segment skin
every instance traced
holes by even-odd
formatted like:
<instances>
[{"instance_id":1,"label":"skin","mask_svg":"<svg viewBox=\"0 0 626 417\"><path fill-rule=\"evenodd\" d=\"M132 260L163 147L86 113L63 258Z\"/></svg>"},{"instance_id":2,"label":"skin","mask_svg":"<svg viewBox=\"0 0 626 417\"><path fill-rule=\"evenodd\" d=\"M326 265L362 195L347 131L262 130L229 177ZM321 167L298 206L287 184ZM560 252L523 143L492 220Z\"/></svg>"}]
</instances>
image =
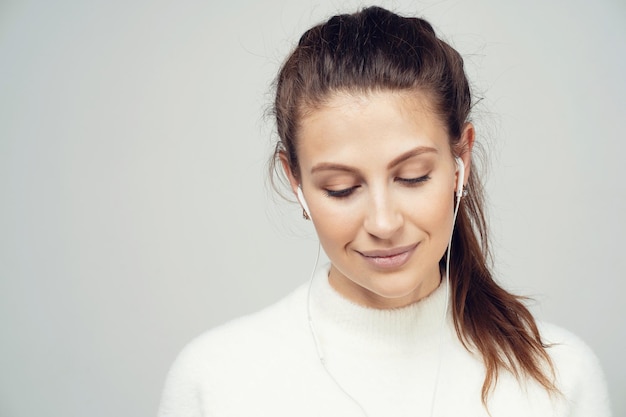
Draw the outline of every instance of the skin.
<instances>
[{"instance_id":1,"label":"skin","mask_svg":"<svg viewBox=\"0 0 626 417\"><path fill-rule=\"evenodd\" d=\"M441 281L440 260L445 253L452 228L457 171L445 126L431 110L428 97L418 92L399 92L384 91L365 94L336 93L320 107L309 111L300 124L297 153L300 167L300 173L291 173L285 154L280 157L294 193L301 186L320 242L331 262L329 281L332 287L349 300L365 306L382 309L406 306L427 296L437 288ZM467 122L461 137L462 158L465 164L465 184L470 170L470 154L474 139L474 127Z\"/></svg>"}]
</instances>

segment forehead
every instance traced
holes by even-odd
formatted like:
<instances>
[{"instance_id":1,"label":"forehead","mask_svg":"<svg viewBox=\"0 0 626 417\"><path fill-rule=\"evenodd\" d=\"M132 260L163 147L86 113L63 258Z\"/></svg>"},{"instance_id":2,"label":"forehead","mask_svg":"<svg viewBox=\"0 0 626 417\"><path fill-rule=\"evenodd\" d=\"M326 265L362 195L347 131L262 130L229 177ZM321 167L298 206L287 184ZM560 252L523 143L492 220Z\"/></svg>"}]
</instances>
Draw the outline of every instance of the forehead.
<instances>
[{"instance_id":1,"label":"forehead","mask_svg":"<svg viewBox=\"0 0 626 417\"><path fill-rule=\"evenodd\" d=\"M447 130L436 113L429 97L418 92L401 92L381 91L377 92L358 94L341 92L333 95L320 106L307 112L300 123L298 146L298 155L301 168L305 170L320 162L332 162L357 165L385 164L401 153L419 146L434 147L440 155L450 154L450 148Z\"/></svg>"}]
</instances>

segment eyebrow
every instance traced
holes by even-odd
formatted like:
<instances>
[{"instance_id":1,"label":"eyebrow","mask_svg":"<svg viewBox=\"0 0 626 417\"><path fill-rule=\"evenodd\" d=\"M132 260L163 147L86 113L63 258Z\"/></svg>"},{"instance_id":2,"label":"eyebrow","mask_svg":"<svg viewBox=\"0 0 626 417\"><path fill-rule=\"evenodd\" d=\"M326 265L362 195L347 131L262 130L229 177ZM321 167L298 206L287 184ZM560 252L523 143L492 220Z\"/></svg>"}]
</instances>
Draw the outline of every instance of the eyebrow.
<instances>
[{"instance_id":1,"label":"eyebrow","mask_svg":"<svg viewBox=\"0 0 626 417\"><path fill-rule=\"evenodd\" d=\"M436 148L424 146L419 146L400 155L393 160L388 164L388 169L392 168L409 159L416 156L426 153L438 153L438 150Z\"/></svg>"},{"instance_id":2,"label":"eyebrow","mask_svg":"<svg viewBox=\"0 0 626 417\"><path fill-rule=\"evenodd\" d=\"M439 151L435 148L426 146L419 146L404 153L395 158L388 164L387 168L390 169L411 158L426 153L436 153ZM357 170L349 166L341 164L325 162L323 162L316 165L311 169L311 173L324 170L343 171L351 173L357 172Z\"/></svg>"}]
</instances>

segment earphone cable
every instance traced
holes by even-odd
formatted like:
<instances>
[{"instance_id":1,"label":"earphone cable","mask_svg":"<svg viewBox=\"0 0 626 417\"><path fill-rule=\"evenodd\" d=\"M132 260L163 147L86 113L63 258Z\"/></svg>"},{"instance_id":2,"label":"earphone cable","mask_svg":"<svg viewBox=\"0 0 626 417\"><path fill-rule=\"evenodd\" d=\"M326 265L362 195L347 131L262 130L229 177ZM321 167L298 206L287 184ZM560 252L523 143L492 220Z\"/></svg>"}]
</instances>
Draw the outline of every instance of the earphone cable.
<instances>
[{"instance_id":1,"label":"earphone cable","mask_svg":"<svg viewBox=\"0 0 626 417\"><path fill-rule=\"evenodd\" d=\"M445 301L439 336L439 350L438 361L433 394L431 401L431 411L430 416L433 417L435 407L442 361L443 353L443 336L449 307L450 289L450 256L452 245L452 238L460 205L461 197L460 192L456 197L456 205L453 216L452 231L449 238L447 254L446 255L446 288Z\"/></svg>"},{"instance_id":2,"label":"earphone cable","mask_svg":"<svg viewBox=\"0 0 626 417\"><path fill-rule=\"evenodd\" d=\"M311 274L307 291L307 314L308 322L311 334L312 334L316 350L322 367L327 375L342 392L347 397L360 409L364 416L369 417L369 415L361 404L348 392L344 388L326 366L325 358L316 332L311 313L311 302L310 304L311 289L317 268L318 263L321 250L321 246L318 241L318 249L313 269Z\"/></svg>"}]
</instances>

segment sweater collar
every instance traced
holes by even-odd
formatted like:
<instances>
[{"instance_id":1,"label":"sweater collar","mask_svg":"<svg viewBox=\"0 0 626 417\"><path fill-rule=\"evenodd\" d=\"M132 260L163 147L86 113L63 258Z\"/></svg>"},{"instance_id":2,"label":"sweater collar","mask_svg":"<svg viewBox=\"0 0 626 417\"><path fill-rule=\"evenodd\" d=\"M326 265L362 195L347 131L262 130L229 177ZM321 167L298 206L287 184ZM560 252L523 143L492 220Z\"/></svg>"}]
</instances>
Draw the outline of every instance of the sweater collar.
<instances>
[{"instance_id":1,"label":"sweater collar","mask_svg":"<svg viewBox=\"0 0 626 417\"><path fill-rule=\"evenodd\" d=\"M328 283L329 264L316 272L311 284L310 295L311 317L326 343L352 343L374 349L415 349L417 345L430 346L439 340L444 310L447 285L445 281L431 294L417 302L401 308L387 309L375 309L356 304L340 294ZM446 321L450 323L450 313Z\"/></svg>"}]
</instances>

